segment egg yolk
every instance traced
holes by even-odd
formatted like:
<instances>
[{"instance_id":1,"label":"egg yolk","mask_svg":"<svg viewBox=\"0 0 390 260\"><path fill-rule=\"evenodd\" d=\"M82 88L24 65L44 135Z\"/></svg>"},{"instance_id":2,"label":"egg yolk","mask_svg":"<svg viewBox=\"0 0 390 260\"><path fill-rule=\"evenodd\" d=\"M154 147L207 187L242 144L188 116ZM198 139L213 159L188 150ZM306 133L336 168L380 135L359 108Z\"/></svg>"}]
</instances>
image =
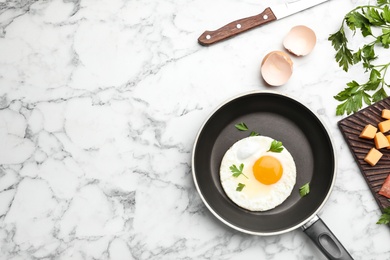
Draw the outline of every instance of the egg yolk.
<instances>
[{"instance_id":1,"label":"egg yolk","mask_svg":"<svg viewBox=\"0 0 390 260\"><path fill-rule=\"evenodd\" d=\"M279 181L282 176L283 172L283 168L279 160L274 157L270 156L262 156L254 163L253 168L253 172L256 179L260 182L267 185L273 184Z\"/></svg>"}]
</instances>

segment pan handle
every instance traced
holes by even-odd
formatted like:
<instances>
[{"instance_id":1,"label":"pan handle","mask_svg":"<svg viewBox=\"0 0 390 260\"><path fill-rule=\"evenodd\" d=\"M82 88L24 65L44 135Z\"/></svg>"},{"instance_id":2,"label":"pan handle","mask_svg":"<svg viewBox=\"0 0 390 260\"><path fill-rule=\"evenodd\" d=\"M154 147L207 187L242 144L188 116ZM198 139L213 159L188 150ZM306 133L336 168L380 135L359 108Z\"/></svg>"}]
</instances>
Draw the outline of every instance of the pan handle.
<instances>
[{"instance_id":1,"label":"pan handle","mask_svg":"<svg viewBox=\"0 0 390 260\"><path fill-rule=\"evenodd\" d=\"M336 237L321 219L316 215L312 219L302 226L302 228L304 231L321 251L322 251L327 258L333 260L353 260L353 259L346 249L343 246Z\"/></svg>"}]
</instances>

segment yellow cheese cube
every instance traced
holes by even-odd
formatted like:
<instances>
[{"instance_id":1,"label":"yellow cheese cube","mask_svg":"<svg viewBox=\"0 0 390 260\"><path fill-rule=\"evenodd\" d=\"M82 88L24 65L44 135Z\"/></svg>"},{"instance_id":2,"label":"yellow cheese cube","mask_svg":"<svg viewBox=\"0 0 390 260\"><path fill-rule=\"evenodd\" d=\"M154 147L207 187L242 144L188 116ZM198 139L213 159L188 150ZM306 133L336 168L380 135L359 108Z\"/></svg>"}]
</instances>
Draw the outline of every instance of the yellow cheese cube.
<instances>
[{"instance_id":1,"label":"yellow cheese cube","mask_svg":"<svg viewBox=\"0 0 390 260\"><path fill-rule=\"evenodd\" d=\"M390 109L383 109L382 112L382 116L381 114L382 118L389 119L390 119Z\"/></svg>"},{"instance_id":2,"label":"yellow cheese cube","mask_svg":"<svg viewBox=\"0 0 390 260\"><path fill-rule=\"evenodd\" d=\"M388 139L389 143L390 144L390 135L387 135L386 138ZM390 149L390 145L388 146L387 149Z\"/></svg>"},{"instance_id":3,"label":"yellow cheese cube","mask_svg":"<svg viewBox=\"0 0 390 260\"><path fill-rule=\"evenodd\" d=\"M381 152L374 148L372 148L367 154L363 161L365 161L372 166L376 165L377 163L383 155Z\"/></svg>"},{"instance_id":4,"label":"yellow cheese cube","mask_svg":"<svg viewBox=\"0 0 390 260\"><path fill-rule=\"evenodd\" d=\"M373 139L374 138L377 131L377 128L370 124L369 124L364 127L366 128L364 128L359 136L361 138L369 139Z\"/></svg>"},{"instance_id":5,"label":"yellow cheese cube","mask_svg":"<svg viewBox=\"0 0 390 260\"><path fill-rule=\"evenodd\" d=\"M388 140L385 135L381 132L377 132L375 135L374 140L376 149L379 149L390 146L390 144Z\"/></svg>"},{"instance_id":6,"label":"yellow cheese cube","mask_svg":"<svg viewBox=\"0 0 390 260\"><path fill-rule=\"evenodd\" d=\"M389 131L390 129L390 120L385 120L387 121L383 121L378 124L378 126L379 130L383 133Z\"/></svg>"}]
</instances>

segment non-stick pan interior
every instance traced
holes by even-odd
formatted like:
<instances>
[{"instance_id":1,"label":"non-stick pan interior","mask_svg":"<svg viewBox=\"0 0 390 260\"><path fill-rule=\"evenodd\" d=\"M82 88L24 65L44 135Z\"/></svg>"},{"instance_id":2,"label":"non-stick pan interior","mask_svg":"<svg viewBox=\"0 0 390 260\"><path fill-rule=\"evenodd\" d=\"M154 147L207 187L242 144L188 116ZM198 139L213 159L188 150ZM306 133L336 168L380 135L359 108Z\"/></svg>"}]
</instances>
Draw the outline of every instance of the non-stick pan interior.
<instances>
[{"instance_id":1,"label":"non-stick pan interior","mask_svg":"<svg viewBox=\"0 0 390 260\"><path fill-rule=\"evenodd\" d=\"M327 198L332 186L335 173L335 159L332 143L326 130L320 120L306 107L297 101L286 96L274 93L262 92L253 92L236 98L229 101L216 110L205 123L200 131L194 147L193 160L193 168L194 180L203 200L212 212L221 220L230 226L247 233L263 235L282 233L303 224L306 220L320 209ZM219 169L222 158L231 145L242 138L249 136L250 131L255 131L262 135L271 137L282 142L292 155L296 164L297 172L297 181L292 193L284 203L274 209L263 212L254 212L243 209L232 202L226 195L221 186L219 178ZM299 189L306 182L310 182L311 191L306 197L300 198ZM237 130L234 125L243 122L249 127L249 131L242 132Z\"/></svg>"}]
</instances>

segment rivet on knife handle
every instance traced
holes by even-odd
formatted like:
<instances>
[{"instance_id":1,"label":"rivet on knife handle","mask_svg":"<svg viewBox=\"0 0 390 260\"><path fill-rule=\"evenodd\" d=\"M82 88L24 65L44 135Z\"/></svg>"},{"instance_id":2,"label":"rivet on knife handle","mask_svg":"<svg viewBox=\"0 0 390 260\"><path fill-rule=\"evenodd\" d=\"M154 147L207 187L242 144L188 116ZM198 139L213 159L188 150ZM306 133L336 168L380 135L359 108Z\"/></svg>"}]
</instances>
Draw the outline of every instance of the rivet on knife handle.
<instances>
[{"instance_id":1,"label":"rivet on knife handle","mask_svg":"<svg viewBox=\"0 0 390 260\"><path fill-rule=\"evenodd\" d=\"M226 25L214 31L205 31L198 39L199 44L206 46L210 45L217 42L221 41L253 28L270 22L276 20L276 18L274 14L270 8L266 8L263 12L257 15L237 20Z\"/></svg>"}]
</instances>

